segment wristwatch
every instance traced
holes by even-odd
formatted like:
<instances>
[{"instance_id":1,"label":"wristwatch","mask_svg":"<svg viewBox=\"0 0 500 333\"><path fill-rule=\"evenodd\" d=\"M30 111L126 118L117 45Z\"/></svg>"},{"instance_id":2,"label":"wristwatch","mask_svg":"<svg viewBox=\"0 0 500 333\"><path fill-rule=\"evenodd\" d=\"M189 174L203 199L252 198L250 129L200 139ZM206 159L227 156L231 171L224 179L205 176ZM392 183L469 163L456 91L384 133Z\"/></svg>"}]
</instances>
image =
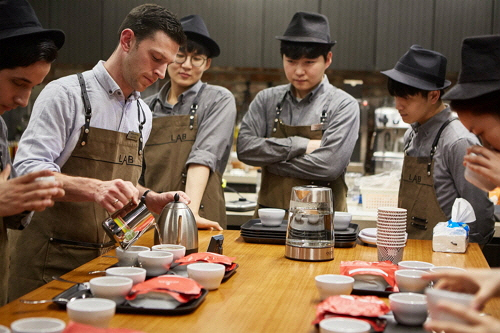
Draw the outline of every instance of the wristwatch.
<instances>
[{"instance_id":1,"label":"wristwatch","mask_svg":"<svg viewBox=\"0 0 500 333\"><path fill-rule=\"evenodd\" d=\"M146 204L146 198L147 194L152 190L149 189L145 191L141 197L140 201L144 204Z\"/></svg>"}]
</instances>

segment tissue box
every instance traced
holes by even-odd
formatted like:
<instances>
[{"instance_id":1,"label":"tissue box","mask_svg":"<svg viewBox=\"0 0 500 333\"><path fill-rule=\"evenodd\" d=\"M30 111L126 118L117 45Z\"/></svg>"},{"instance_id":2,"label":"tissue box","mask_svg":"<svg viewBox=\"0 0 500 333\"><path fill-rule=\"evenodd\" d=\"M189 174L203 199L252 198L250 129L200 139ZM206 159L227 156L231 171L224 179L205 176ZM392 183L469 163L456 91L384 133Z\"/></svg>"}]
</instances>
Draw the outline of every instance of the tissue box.
<instances>
[{"instance_id":1,"label":"tissue box","mask_svg":"<svg viewBox=\"0 0 500 333\"><path fill-rule=\"evenodd\" d=\"M467 248L469 239L468 235L468 231L462 227L448 227L448 222L440 222L433 228L433 237L432 241L433 245L433 251L438 252L466 253Z\"/></svg>"}]
</instances>

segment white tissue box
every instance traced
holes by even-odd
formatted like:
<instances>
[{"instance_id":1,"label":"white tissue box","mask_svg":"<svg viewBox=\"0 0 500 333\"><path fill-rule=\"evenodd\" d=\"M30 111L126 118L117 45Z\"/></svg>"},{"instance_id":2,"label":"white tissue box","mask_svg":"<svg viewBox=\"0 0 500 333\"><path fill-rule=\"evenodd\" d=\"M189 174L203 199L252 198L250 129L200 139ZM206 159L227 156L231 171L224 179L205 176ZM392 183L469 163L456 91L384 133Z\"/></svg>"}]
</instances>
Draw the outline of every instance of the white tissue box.
<instances>
[{"instance_id":1,"label":"white tissue box","mask_svg":"<svg viewBox=\"0 0 500 333\"><path fill-rule=\"evenodd\" d=\"M466 253L467 248L469 239L468 238L468 231L461 227L448 227L448 222L440 222L433 228L433 237L432 241L433 245L433 251L438 252Z\"/></svg>"}]
</instances>

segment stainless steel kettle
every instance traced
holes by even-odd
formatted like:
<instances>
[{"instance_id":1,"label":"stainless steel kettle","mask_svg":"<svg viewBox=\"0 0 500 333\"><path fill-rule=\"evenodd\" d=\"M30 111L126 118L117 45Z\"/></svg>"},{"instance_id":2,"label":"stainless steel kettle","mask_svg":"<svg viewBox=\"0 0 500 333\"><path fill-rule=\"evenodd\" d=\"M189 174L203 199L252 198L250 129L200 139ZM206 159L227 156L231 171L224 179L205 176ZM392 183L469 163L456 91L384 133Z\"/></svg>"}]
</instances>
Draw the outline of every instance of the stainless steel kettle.
<instances>
[{"instance_id":1,"label":"stainless steel kettle","mask_svg":"<svg viewBox=\"0 0 500 333\"><path fill-rule=\"evenodd\" d=\"M198 252L198 231L196 221L193 214L187 205L179 201L179 196L176 192L174 196L174 200L165 206L157 220L157 229L155 233L155 244L179 244L186 247L186 255L192 253Z\"/></svg>"}]
</instances>

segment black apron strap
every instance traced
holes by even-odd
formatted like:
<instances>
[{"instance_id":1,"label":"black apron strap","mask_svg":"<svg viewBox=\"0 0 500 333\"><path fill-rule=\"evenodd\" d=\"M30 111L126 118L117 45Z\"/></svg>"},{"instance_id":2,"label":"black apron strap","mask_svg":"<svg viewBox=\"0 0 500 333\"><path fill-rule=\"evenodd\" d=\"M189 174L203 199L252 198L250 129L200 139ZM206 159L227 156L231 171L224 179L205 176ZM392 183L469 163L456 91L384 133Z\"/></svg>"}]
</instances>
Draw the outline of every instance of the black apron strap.
<instances>
[{"instance_id":1,"label":"black apron strap","mask_svg":"<svg viewBox=\"0 0 500 333\"><path fill-rule=\"evenodd\" d=\"M452 118L443 123L436 136L432 145L431 151L430 154L430 159L427 166L427 175L430 176L431 172L431 166L433 158L437 149L438 142L442 132L451 122L458 119L459 118Z\"/></svg>"},{"instance_id":2,"label":"black apron strap","mask_svg":"<svg viewBox=\"0 0 500 333\"><path fill-rule=\"evenodd\" d=\"M196 112L198 108L199 99L201 98L201 95L207 84L205 83L203 83L203 84L200 88L191 106L189 116L189 121L190 121L189 125L189 129L192 130L193 130L194 126L194 117Z\"/></svg>"},{"instance_id":3,"label":"black apron strap","mask_svg":"<svg viewBox=\"0 0 500 333\"><path fill-rule=\"evenodd\" d=\"M274 121L273 128L273 132L274 134L277 130L278 123L280 119L280 116L284 102L286 98L288 91L286 91L280 102L276 105L276 115Z\"/></svg>"},{"instance_id":4,"label":"black apron strap","mask_svg":"<svg viewBox=\"0 0 500 333\"><path fill-rule=\"evenodd\" d=\"M86 144L88 137L89 130L92 111L90 102L86 88L85 80L84 79L82 74L78 72L77 76L80 84L81 90L82 99L84 104L85 113L85 117L84 132L80 143L83 147Z\"/></svg>"},{"instance_id":5,"label":"black apron strap","mask_svg":"<svg viewBox=\"0 0 500 333\"><path fill-rule=\"evenodd\" d=\"M143 138L142 131L143 127L146 122L146 116L144 111L140 103L139 98L137 101L138 116L139 124L139 131L140 137L139 135L138 154L141 155L142 155L143 151ZM142 113L143 120L141 120L141 115Z\"/></svg>"}]
</instances>

